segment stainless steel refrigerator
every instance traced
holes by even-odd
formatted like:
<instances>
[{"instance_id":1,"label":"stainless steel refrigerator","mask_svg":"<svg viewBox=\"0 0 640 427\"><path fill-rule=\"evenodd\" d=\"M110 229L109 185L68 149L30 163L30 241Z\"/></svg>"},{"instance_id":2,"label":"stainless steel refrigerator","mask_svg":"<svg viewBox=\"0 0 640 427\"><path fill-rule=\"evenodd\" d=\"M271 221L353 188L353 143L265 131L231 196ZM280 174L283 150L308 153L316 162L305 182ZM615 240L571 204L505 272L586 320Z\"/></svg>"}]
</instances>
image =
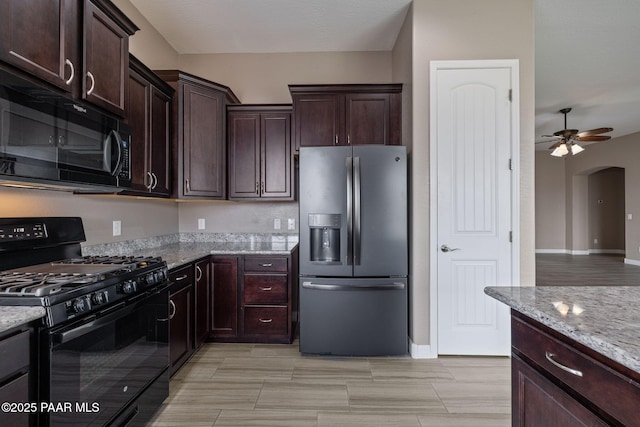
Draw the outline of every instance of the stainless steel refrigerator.
<instances>
[{"instance_id":1,"label":"stainless steel refrigerator","mask_svg":"<svg viewBox=\"0 0 640 427\"><path fill-rule=\"evenodd\" d=\"M407 285L408 263L407 214L407 168L406 147L366 145L349 147L302 147L299 154L300 256L300 352L305 353L350 356L406 355L408 348L408 298Z\"/></svg>"}]
</instances>

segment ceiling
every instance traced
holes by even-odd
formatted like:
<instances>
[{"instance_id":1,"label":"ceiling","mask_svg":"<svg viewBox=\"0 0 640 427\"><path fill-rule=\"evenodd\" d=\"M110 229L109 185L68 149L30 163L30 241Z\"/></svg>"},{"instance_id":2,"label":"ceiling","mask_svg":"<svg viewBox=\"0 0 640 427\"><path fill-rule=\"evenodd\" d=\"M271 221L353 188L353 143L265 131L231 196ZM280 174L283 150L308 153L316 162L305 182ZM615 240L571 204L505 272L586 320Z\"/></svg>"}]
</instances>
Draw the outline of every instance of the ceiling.
<instances>
[{"instance_id":1,"label":"ceiling","mask_svg":"<svg viewBox=\"0 0 640 427\"><path fill-rule=\"evenodd\" d=\"M565 107L573 107L568 116L568 127L583 130L612 126L615 130L607 135L617 137L640 131L640 0L534 0L535 10L536 102L535 133L536 142L550 140L540 137L564 128L563 116L557 111ZM351 51L388 51L392 49L412 0L130 0L134 5L180 54ZM540 143L535 147L544 151L550 144Z\"/></svg>"}]
</instances>

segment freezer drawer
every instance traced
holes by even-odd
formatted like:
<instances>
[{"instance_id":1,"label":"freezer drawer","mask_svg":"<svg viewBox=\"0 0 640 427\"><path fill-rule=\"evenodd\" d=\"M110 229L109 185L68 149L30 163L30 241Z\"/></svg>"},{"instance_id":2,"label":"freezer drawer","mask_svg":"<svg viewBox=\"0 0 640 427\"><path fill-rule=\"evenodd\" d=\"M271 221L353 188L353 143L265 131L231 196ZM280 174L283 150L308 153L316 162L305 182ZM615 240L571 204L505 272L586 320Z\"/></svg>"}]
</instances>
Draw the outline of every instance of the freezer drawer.
<instances>
[{"instance_id":1,"label":"freezer drawer","mask_svg":"<svg viewBox=\"0 0 640 427\"><path fill-rule=\"evenodd\" d=\"M377 356L404 355L408 353L407 278L377 279L346 279L312 278L300 278L300 353L348 356Z\"/></svg>"}]
</instances>

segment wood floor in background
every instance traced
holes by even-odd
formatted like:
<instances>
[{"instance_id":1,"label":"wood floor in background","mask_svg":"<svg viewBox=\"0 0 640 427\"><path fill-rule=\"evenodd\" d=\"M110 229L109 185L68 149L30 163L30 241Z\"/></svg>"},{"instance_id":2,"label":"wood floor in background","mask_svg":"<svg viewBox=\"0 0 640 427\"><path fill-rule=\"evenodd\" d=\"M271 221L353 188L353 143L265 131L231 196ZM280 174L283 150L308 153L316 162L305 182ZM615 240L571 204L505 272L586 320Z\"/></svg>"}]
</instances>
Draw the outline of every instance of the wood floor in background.
<instances>
[{"instance_id":1,"label":"wood floor in background","mask_svg":"<svg viewBox=\"0 0 640 427\"><path fill-rule=\"evenodd\" d=\"M640 266L633 265L624 263L624 257L620 255L593 254L589 255L545 254L536 254L536 285L567 286L622 285L640 285Z\"/></svg>"},{"instance_id":2,"label":"wood floor in background","mask_svg":"<svg viewBox=\"0 0 640 427\"><path fill-rule=\"evenodd\" d=\"M320 427L353 426L444 427L448 426L491 427L510 426L510 359L505 357L443 357L432 360L403 358L346 358L303 356L299 353L297 341L290 345L236 344L208 343L175 375L170 384L170 395L153 421L152 426L315 426Z\"/></svg>"}]
</instances>

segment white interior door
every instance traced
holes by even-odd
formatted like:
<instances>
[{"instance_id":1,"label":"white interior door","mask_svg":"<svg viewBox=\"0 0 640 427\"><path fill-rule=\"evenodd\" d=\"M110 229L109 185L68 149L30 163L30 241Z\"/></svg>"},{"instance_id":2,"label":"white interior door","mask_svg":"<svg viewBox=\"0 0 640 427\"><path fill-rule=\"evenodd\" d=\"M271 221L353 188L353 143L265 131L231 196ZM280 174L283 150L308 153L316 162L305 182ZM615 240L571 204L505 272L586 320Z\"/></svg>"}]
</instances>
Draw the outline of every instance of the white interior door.
<instances>
[{"instance_id":1,"label":"white interior door","mask_svg":"<svg viewBox=\"0 0 640 427\"><path fill-rule=\"evenodd\" d=\"M514 108L512 100L514 73L513 68L501 66L492 67L480 64L458 68L432 68L432 132L432 153L435 157L432 173L435 183L435 225L432 250L436 258L437 306L437 354L492 355L509 355L510 339L509 309L483 293L486 286L513 286L513 280L513 240L513 186L511 169L514 141Z\"/></svg>"}]
</instances>

